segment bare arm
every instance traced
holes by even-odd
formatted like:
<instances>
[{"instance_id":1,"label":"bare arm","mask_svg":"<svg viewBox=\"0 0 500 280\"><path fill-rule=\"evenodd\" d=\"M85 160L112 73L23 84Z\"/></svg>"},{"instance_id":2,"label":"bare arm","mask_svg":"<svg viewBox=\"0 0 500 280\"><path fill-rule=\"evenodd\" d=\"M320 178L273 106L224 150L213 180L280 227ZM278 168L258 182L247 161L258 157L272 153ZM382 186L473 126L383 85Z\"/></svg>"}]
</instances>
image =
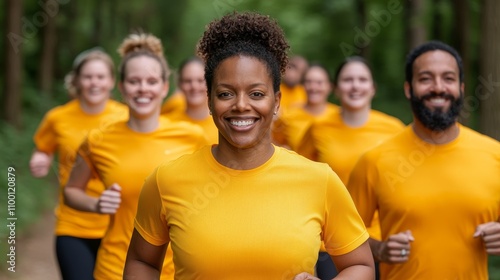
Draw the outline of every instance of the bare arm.
<instances>
[{"instance_id":1,"label":"bare arm","mask_svg":"<svg viewBox=\"0 0 500 280\"><path fill-rule=\"evenodd\" d=\"M130 243L124 269L124 280L153 279L159 279L162 266L166 250L168 243L161 246L156 246L149 243L134 229L134 231Z\"/></svg>"},{"instance_id":2,"label":"bare arm","mask_svg":"<svg viewBox=\"0 0 500 280\"><path fill-rule=\"evenodd\" d=\"M70 174L70 177L67 184L64 189L64 194L65 202L68 206L81 211L102 213L105 214L111 214L116 213L116 211L119 207L121 200L120 186L116 184L111 185L108 189L103 192L99 198L94 197L87 195L85 191L88 183L92 175L92 172L88 164L78 155L74 165Z\"/></svg>"},{"instance_id":3,"label":"bare arm","mask_svg":"<svg viewBox=\"0 0 500 280\"><path fill-rule=\"evenodd\" d=\"M375 274L373 257L370 248L368 241L366 241L356 249L346 254L337 256L331 256L333 261L335 264L339 273L334 279L375 279Z\"/></svg>"},{"instance_id":4,"label":"bare arm","mask_svg":"<svg viewBox=\"0 0 500 280\"><path fill-rule=\"evenodd\" d=\"M53 154L48 154L44 152L38 151L40 150L35 150L32 155L29 163L30 171L33 177L39 178L44 177L48 174L50 166L52 162L53 158Z\"/></svg>"}]
</instances>

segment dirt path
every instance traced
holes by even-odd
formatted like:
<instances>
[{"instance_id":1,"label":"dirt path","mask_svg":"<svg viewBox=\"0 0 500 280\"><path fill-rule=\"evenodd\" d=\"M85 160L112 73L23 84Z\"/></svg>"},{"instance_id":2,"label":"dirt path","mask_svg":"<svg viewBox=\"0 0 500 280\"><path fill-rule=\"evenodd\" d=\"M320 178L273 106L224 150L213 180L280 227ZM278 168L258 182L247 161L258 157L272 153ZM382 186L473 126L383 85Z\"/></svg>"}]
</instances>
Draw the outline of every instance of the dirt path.
<instances>
[{"instance_id":1,"label":"dirt path","mask_svg":"<svg viewBox=\"0 0 500 280\"><path fill-rule=\"evenodd\" d=\"M18 246L16 249L16 272L0 272L0 279L11 280L9 279L22 280L59 280L60 278L56 260L54 245L54 233L53 233L55 218L52 211L45 214L29 229L17 240Z\"/></svg>"}]
</instances>

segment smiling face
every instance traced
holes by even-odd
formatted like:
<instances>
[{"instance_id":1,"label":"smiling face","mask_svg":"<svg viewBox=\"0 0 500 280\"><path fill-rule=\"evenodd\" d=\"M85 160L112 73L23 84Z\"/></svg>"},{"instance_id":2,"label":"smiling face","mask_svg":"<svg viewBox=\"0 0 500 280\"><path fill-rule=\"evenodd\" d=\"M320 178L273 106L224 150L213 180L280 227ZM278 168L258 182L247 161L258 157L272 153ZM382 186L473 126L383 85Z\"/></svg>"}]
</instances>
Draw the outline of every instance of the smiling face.
<instances>
[{"instance_id":1,"label":"smiling face","mask_svg":"<svg viewBox=\"0 0 500 280\"><path fill-rule=\"evenodd\" d=\"M84 64L81 69L77 80L76 81L80 100L91 106L97 106L106 102L110 96L110 92L114 85L114 80L108 65L104 61L97 59L92 59Z\"/></svg>"},{"instance_id":2,"label":"smiling face","mask_svg":"<svg viewBox=\"0 0 500 280\"><path fill-rule=\"evenodd\" d=\"M349 110L357 110L370 108L372 100L375 94L375 88L370 70L364 63L357 61L352 61L344 65L337 78L335 92L340 101L342 108Z\"/></svg>"},{"instance_id":3,"label":"smiling face","mask_svg":"<svg viewBox=\"0 0 500 280\"><path fill-rule=\"evenodd\" d=\"M123 81L119 84L124 100L128 105L132 116L141 119L159 114L162 101L166 96L168 88L168 83L162 79L162 69L160 63L153 58L146 56L137 56L129 60L125 66L124 77Z\"/></svg>"},{"instance_id":4,"label":"smiling face","mask_svg":"<svg viewBox=\"0 0 500 280\"><path fill-rule=\"evenodd\" d=\"M188 106L207 106L207 90L204 75L204 66L201 62L194 61L185 65L181 71L179 81L179 86L181 90L185 95Z\"/></svg>"},{"instance_id":5,"label":"smiling face","mask_svg":"<svg viewBox=\"0 0 500 280\"><path fill-rule=\"evenodd\" d=\"M214 121L219 130L220 137L219 142L220 146L228 145L240 149L251 148L260 145L267 145L271 143L270 129L274 114L279 108L280 95L274 93L272 79L268 69L264 63L255 58L240 55L228 58L221 62L215 71L212 86L209 97L209 105L211 109Z\"/></svg>"},{"instance_id":6,"label":"smiling face","mask_svg":"<svg viewBox=\"0 0 500 280\"><path fill-rule=\"evenodd\" d=\"M438 50L434 50L422 54L413 62L413 75L411 85L405 82L405 93L407 98L411 100L413 112L417 120L421 122L427 128L434 131L442 131L454 124L460 112L463 101L463 95L464 85L460 82L458 65L454 57L446 51Z\"/></svg>"},{"instance_id":7,"label":"smiling face","mask_svg":"<svg viewBox=\"0 0 500 280\"><path fill-rule=\"evenodd\" d=\"M314 105L321 104L325 104L331 91L331 84L329 79L328 74L323 68L317 66L313 66L306 71L304 78L304 85L307 95L308 103Z\"/></svg>"}]
</instances>

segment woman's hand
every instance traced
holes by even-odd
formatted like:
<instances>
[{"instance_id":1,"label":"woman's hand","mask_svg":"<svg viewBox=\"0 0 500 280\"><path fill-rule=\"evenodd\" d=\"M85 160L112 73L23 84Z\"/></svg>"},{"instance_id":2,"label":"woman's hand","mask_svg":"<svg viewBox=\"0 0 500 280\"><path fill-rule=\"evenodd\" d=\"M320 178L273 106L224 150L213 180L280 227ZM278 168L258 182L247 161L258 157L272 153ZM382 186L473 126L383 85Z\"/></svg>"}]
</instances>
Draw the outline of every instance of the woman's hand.
<instances>
[{"instance_id":1,"label":"woman's hand","mask_svg":"<svg viewBox=\"0 0 500 280\"><path fill-rule=\"evenodd\" d=\"M114 183L107 189L102 193L98 200L96 207L97 207L96 212L103 214L115 214L120 205L121 201L121 188L118 184Z\"/></svg>"},{"instance_id":2,"label":"woman's hand","mask_svg":"<svg viewBox=\"0 0 500 280\"><path fill-rule=\"evenodd\" d=\"M306 272L303 272L295 276L293 280L320 280L320 279Z\"/></svg>"},{"instance_id":3,"label":"woman's hand","mask_svg":"<svg viewBox=\"0 0 500 280\"><path fill-rule=\"evenodd\" d=\"M44 177L48 174L49 169L52 162L53 156L43 152L36 150L32 155L29 163L30 171L33 177L39 178Z\"/></svg>"}]
</instances>

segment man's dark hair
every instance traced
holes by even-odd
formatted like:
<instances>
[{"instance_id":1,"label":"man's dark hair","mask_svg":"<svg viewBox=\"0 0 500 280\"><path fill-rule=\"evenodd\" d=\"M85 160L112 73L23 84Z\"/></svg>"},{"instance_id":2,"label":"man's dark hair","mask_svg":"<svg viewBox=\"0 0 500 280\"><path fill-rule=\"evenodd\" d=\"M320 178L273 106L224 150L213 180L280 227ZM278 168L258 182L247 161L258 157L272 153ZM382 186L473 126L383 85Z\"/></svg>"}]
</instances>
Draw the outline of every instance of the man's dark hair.
<instances>
[{"instance_id":1,"label":"man's dark hair","mask_svg":"<svg viewBox=\"0 0 500 280\"><path fill-rule=\"evenodd\" d=\"M412 79L413 75L413 65L415 60L421 55L427 52L432 51L439 50L447 52L452 55L455 59L457 63L459 70L459 75L460 83L462 83L464 78L463 69L463 64L462 59L456 50L452 47L440 41L430 41L418 46L411 51L408 55L406 61L406 66L405 71L406 77L406 81L411 84Z\"/></svg>"}]
</instances>

